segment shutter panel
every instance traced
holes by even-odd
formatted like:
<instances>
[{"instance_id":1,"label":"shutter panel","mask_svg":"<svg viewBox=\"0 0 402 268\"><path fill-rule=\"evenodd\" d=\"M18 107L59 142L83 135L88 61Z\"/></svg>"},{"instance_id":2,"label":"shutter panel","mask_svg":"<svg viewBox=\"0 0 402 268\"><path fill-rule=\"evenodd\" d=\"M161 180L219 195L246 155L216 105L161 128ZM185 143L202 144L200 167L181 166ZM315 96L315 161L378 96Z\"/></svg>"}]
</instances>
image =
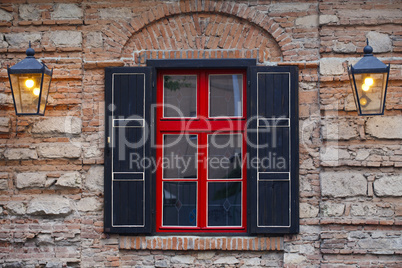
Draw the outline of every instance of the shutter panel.
<instances>
[{"instance_id":1,"label":"shutter panel","mask_svg":"<svg viewBox=\"0 0 402 268\"><path fill-rule=\"evenodd\" d=\"M105 68L105 108L106 112L105 125L106 132L105 161L105 232L114 233L151 233L151 168L145 169L140 161L150 157L150 127L151 79L151 67L118 67L118 68Z\"/></svg>"},{"instance_id":2,"label":"shutter panel","mask_svg":"<svg viewBox=\"0 0 402 268\"><path fill-rule=\"evenodd\" d=\"M299 229L298 186L298 87L298 67L258 67L250 67L249 76L250 86L248 93L248 114L249 122L247 127L249 160L252 164L248 171L248 220L249 232L253 234L264 233L297 233Z\"/></svg>"}]
</instances>

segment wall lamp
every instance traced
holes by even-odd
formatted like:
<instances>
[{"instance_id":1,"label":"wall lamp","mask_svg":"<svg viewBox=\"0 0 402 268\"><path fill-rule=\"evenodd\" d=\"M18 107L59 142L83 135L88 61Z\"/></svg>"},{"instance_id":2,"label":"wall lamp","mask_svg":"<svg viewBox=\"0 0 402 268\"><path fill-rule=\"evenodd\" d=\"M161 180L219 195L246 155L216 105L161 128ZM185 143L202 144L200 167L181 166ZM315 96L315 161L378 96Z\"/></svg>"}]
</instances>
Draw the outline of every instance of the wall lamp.
<instances>
[{"instance_id":1,"label":"wall lamp","mask_svg":"<svg viewBox=\"0 0 402 268\"><path fill-rule=\"evenodd\" d=\"M31 44L29 41L29 47L26 51L27 57L18 63L8 69L8 75L10 83L13 99L16 115L44 115L51 81L53 69L50 70L45 64L38 61L34 58L35 51L31 48Z\"/></svg>"},{"instance_id":2,"label":"wall lamp","mask_svg":"<svg viewBox=\"0 0 402 268\"><path fill-rule=\"evenodd\" d=\"M384 113L385 103L390 69L390 65L386 65L375 57L373 55L373 48L369 44L367 39L367 45L364 49L364 57L361 59L353 66L348 67L348 71L358 115L364 116L375 115L383 115Z\"/></svg>"}]
</instances>

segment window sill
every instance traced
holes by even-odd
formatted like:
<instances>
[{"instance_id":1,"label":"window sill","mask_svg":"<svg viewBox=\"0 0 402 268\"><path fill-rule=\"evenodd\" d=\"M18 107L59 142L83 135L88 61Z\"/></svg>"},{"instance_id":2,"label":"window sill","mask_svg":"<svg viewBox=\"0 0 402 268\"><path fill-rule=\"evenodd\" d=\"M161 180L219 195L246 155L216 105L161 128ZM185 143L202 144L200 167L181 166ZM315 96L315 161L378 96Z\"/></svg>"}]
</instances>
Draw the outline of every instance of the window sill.
<instances>
[{"instance_id":1,"label":"window sill","mask_svg":"<svg viewBox=\"0 0 402 268\"><path fill-rule=\"evenodd\" d=\"M119 249L136 250L193 250L197 251L212 250L221 250L234 251L238 250L245 251L278 251L283 250L283 237L231 237L223 236L219 237L201 236L119 236Z\"/></svg>"}]
</instances>

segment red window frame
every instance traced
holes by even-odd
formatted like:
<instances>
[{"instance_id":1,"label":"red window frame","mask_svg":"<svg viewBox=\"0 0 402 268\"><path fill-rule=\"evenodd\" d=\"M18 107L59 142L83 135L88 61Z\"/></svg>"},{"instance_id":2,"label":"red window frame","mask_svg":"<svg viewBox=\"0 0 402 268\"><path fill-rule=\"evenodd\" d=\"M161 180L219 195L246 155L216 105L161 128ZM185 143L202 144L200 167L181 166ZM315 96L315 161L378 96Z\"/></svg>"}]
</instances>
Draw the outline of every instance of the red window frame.
<instances>
[{"instance_id":1,"label":"red window frame","mask_svg":"<svg viewBox=\"0 0 402 268\"><path fill-rule=\"evenodd\" d=\"M195 70L159 70L157 76L157 94L156 123L156 143L157 147L156 154L156 163L160 163L163 153L163 134L177 134L182 133L198 135L198 148L197 209L197 224L195 227L171 226L162 226L163 214L163 172L160 164L156 171L156 232L208 232L223 233L230 232L242 233L247 232L246 197L247 187L246 183L247 179L246 156L246 133L245 129L247 117L246 83L247 79L246 74L246 70L240 69L227 69L223 70L205 69ZM207 172L207 165L208 145L208 134L212 134L218 132L221 134L230 134L242 133L242 157L243 161L242 166L242 203L242 215L240 227L215 226L211 227L207 226L208 209ZM163 118L163 75L197 75L197 113L196 118ZM243 77L243 91L242 93L243 109L241 117L209 117L209 75L215 75L217 74L241 74ZM207 129L207 125L211 126Z\"/></svg>"}]
</instances>

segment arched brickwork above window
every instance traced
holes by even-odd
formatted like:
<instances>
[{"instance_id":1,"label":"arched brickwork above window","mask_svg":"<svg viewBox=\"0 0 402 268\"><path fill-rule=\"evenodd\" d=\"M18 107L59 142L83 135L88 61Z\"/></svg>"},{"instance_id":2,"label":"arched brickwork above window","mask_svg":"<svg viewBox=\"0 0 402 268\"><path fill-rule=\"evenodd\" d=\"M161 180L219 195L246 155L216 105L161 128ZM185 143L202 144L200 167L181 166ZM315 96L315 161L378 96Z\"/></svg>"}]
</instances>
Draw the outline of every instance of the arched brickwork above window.
<instances>
[{"instance_id":1,"label":"arched brickwork above window","mask_svg":"<svg viewBox=\"0 0 402 268\"><path fill-rule=\"evenodd\" d=\"M167 17L146 26L134 34L125 45L122 55L123 58L130 58L134 57L136 63L139 63L145 59L154 58L165 58L218 58L222 57L237 58L256 58L261 62L279 62L282 58L282 53L277 43L272 36L263 29L249 22L233 16L229 16L225 14L194 13L192 14L184 14Z\"/></svg>"}]
</instances>

